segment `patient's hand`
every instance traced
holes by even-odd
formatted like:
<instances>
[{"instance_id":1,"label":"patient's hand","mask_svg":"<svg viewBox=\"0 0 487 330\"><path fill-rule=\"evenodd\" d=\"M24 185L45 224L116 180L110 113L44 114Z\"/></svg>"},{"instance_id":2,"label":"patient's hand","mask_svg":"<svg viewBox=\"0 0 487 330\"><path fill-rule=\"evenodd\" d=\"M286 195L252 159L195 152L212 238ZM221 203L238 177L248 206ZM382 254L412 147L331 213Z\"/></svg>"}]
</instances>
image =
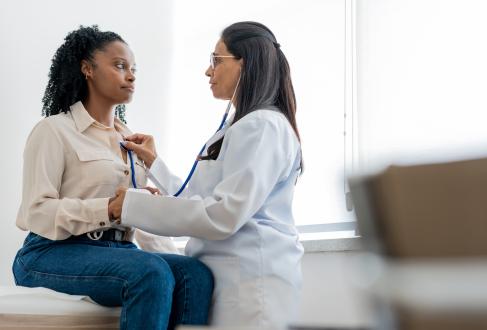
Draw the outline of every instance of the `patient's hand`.
<instances>
[{"instance_id":1,"label":"patient's hand","mask_svg":"<svg viewBox=\"0 0 487 330\"><path fill-rule=\"evenodd\" d=\"M127 149L134 151L141 160L143 160L147 167L150 168L153 162L157 156L154 140L152 136L138 133L125 137L125 142L124 144Z\"/></svg>"},{"instance_id":2,"label":"patient's hand","mask_svg":"<svg viewBox=\"0 0 487 330\"><path fill-rule=\"evenodd\" d=\"M127 188L123 187L119 187L116 192L116 193L115 197L110 198L108 208L109 217L111 220L120 219L121 216L123 203L127 189Z\"/></svg>"}]
</instances>

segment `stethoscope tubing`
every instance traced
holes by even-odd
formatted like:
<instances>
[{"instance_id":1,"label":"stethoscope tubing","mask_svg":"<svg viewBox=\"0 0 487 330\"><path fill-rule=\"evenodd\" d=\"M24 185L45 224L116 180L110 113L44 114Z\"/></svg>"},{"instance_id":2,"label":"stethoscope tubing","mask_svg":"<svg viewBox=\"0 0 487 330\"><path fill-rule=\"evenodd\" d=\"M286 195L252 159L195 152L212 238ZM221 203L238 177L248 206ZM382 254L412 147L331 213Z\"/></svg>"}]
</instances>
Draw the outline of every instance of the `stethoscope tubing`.
<instances>
[{"instance_id":1,"label":"stethoscope tubing","mask_svg":"<svg viewBox=\"0 0 487 330\"><path fill-rule=\"evenodd\" d=\"M189 173L186 179L183 184L177 192L172 196L177 197L178 197L184 190L189 182L195 171L198 163L201 160L199 159L206 147L206 144L204 144L197 156ZM224 125L228 115L228 113L231 105L230 102L220 124L215 134L222 129Z\"/></svg>"}]
</instances>

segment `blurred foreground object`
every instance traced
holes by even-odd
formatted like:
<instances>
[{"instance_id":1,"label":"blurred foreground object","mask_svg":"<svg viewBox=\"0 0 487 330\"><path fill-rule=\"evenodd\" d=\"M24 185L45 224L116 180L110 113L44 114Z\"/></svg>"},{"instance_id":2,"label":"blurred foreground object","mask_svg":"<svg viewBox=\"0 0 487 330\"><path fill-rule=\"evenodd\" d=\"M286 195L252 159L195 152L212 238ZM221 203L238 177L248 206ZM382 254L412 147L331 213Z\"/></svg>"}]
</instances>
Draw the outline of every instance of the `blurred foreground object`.
<instances>
[{"instance_id":1,"label":"blurred foreground object","mask_svg":"<svg viewBox=\"0 0 487 330\"><path fill-rule=\"evenodd\" d=\"M381 265L374 268L368 288L371 298L375 304L381 329L447 330L452 329L487 329L487 158L446 163L406 166L392 166L379 174L349 179L360 232L363 237L364 247L370 254L367 264Z\"/></svg>"}]
</instances>

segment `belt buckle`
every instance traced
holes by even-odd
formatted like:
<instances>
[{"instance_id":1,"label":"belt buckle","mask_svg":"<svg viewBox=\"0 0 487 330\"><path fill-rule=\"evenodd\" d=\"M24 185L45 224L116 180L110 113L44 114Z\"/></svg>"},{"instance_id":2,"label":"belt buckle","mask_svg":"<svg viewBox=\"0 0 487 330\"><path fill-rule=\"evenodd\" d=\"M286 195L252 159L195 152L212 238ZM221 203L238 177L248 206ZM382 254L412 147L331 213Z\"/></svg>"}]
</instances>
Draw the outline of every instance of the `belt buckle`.
<instances>
[{"instance_id":1,"label":"belt buckle","mask_svg":"<svg viewBox=\"0 0 487 330\"><path fill-rule=\"evenodd\" d=\"M86 233L86 235L89 239L94 240L100 240L103 235L103 231L97 231L95 232L90 232Z\"/></svg>"}]
</instances>

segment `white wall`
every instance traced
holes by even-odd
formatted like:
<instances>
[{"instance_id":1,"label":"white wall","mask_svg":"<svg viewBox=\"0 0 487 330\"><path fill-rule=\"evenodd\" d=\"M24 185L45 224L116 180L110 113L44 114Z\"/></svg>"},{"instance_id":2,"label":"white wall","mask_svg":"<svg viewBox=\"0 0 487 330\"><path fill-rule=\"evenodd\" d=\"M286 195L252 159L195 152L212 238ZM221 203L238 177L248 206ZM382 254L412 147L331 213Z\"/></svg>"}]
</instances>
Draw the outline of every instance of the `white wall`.
<instances>
[{"instance_id":1,"label":"white wall","mask_svg":"<svg viewBox=\"0 0 487 330\"><path fill-rule=\"evenodd\" d=\"M0 131L3 159L0 169L0 197L2 212L0 224L1 239L0 284L11 284L13 280L10 269L15 254L26 234L15 227L16 212L20 203L22 154L26 139L34 124L41 119L41 101L47 81L47 76L52 56L57 48L61 45L66 34L81 25L98 24L102 30L112 30L118 33L128 42L135 54L139 71L136 92L133 102L128 106L127 116L131 129L152 132L158 140L164 139L164 131L158 130L158 124L165 120L163 111L155 112L153 108L163 109L162 103L166 97L167 73L170 69L168 53L164 50L171 45L171 21L172 1L145 0L140 2L123 0L103 1L89 0L81 2L58 0L41 1L31 0L0 1L0 61L2 69L0 76L0 98L2 102L0 109Z\"/></svg>"},{"instance_id":2,"label":"white wall","mask_svg":"<svg viewBox=\"0 0 487 330\"><path fill-rule=\"evenodd\" d=\"M360 253L356 251L346 252L325 252L305 254L302 265L303 277L303 293L301 307L298 319L296 323L302 325L328 327L359 327L363 328L374 323L373 315L371 312L369 303L361 288L362 286L360 279L365 270L361 268Z\"/></svg>"}]
</instances>

